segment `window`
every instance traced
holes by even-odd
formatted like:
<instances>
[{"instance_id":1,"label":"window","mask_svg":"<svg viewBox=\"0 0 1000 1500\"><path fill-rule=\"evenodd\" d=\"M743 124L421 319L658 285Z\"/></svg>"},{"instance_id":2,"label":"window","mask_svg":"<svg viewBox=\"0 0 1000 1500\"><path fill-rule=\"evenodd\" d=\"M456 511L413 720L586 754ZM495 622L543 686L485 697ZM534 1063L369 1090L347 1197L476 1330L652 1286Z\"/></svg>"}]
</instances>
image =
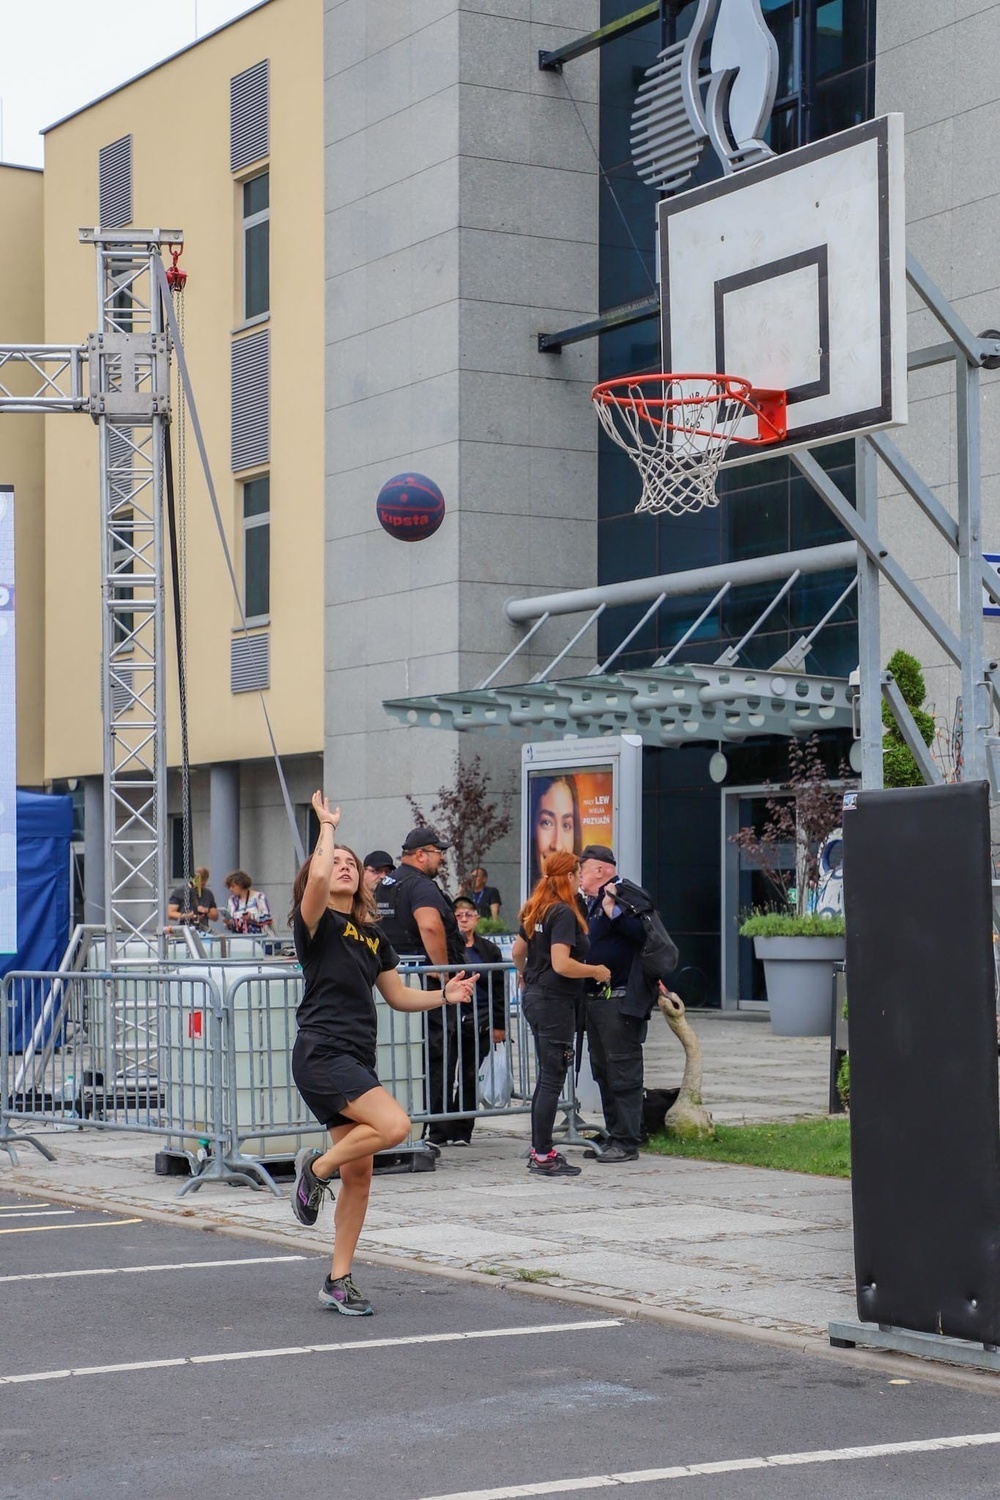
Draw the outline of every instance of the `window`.
<instances>
[{"instance_id":1,"label":"window","mask_svg":"<svg viewBox=\"0 0 1000 1500\"><path fill-rule=\"evenodd\" d=\"M181 882L187 879L184 857L184 840L183 815L170 815L169 820L169 833L170 867L168 879L173 882Z\"/></svg>"},{"instance_id":2,"label":"window","mask_svg":"<svg viewBox=\"0 0 1000 1500\"><path fill-rule=\"evenodd\" d=\"M246 481L242 486L243 564L244 609L248 622L268 617L270 605L270 551L269 544L270 522L269 475L263 475Z\"/></svg>"},{"instance_id":3,"label":"window","mask_svg":"<svg viewBox=\"0 0 1000 1500\"><path fill-rule=\"evenodd\" d=\"M247 320L266 314L269 309L269 172L264 172L242 184L243 242L243 315Z\"/></svg>"}]
</instances>

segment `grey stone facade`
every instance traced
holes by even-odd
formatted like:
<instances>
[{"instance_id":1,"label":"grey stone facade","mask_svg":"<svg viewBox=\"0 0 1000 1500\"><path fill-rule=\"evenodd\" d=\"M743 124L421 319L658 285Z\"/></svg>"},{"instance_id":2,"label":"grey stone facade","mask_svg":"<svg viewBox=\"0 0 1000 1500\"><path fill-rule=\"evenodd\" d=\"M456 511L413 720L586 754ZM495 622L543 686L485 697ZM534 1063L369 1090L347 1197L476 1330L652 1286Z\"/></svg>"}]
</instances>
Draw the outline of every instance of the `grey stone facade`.
<instances>
[{"instance_id":1,"label":"grey stone facade","mask_svg":"<svg viewBox=\"0 0 1000 1500\"><path fill-rule=\"evenodd\" d=\"M428 806L450 774L455 753L481 753L498 776L517 767L517 745L396 726L381 708L382 699L473 686L519 639L501 613L507 597L596 582L597 429L587 396L597 375L593 342L554 357L537 353L537 333L593 317L597 310L597 57L573 65L572 78L538 72L537 54L600 24L598 0L377 0L327 0L325 12L326 195L325 786L344 808L343 837L360 852L375 844L395 851L413 820L406 795ZM425 542L408 545L381 532L374 501L384 480L411 467L436 479L449 507L441 530ZM517 905L514 836L489 864L509 911Z\"/></svg>"},{"instance_id":2,"label":"grey stone facade","mask_svg":"<svg viewBox=\"0 0 1000 1500\"><path fill-rule=\"evenodd\" d=\"M1000 172L993 143L1000 118L997 78L1000 67L1000 6L993 0L878 0L876 112L902 111L906 121L907 244L976 334L1000 326L1000 264L996 251L1000 214ZM890 435L951 511L956 514L957 473L953 373L950 366L910 375L909 425ZM880 486L880 528L884 541L953 628L959 627L954 556L882 468ZM890 587L882 584L882 661L899 645L913 652L924 665L930 701L941 719L951 723L961 689L959 673ZM983 551L1000 553L1000 375L982 372ZM909 347L943 341L943 331L910 293ZM986 657L1000 656L1000 619L984 621Z\"/></svg>"}]
</instances>

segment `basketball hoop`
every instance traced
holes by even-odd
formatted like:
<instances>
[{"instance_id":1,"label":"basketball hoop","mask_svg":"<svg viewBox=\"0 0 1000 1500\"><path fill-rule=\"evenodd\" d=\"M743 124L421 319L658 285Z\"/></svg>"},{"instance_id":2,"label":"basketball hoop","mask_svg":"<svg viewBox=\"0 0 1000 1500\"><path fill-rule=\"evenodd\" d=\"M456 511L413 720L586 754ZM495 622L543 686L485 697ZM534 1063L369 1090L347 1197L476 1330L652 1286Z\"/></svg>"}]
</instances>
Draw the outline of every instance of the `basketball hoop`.
<instances>
[{"instance_id":1,"label":"basketball hoop","mask_svg":"<svg viewBox=\"0 0 1000 1500\"><path fill-rule=\"evenodd\" d=\"M634 460L642 478L643 492L635 513L683 515L718 505L715 481L731 443L757 447L786 437L786 392L754 389L746 379L719 374L683 374L659 373L615 378L596 385L591 396L605 431ZM748 418L753 418L753 431L748 431Z\"/></svg>"}]
</instances>

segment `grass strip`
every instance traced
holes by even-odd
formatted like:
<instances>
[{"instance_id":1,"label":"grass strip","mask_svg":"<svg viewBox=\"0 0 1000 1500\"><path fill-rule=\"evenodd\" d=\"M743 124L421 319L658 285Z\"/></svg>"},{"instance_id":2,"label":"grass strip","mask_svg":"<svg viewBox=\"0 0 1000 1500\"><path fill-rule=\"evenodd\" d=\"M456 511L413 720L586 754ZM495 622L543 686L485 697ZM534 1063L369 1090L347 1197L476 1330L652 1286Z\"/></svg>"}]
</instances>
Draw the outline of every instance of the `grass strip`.
<instances>
[{"instance_id":1,"label":"grass strip","mask_svg":"<svg viewBox=\"0 0 1000 1500\"><path fill-rule=\"evenodd\" d=\"M660 1134L651 1137L644 1149L655 1154L762 1167L808 1174L850 1178L850 1155L849 1122L846 1116L824 1116L796 1121L746 1125L717 1125L715 1138L707 1140L679 1140Z\"/></svg>"}]
</instances>

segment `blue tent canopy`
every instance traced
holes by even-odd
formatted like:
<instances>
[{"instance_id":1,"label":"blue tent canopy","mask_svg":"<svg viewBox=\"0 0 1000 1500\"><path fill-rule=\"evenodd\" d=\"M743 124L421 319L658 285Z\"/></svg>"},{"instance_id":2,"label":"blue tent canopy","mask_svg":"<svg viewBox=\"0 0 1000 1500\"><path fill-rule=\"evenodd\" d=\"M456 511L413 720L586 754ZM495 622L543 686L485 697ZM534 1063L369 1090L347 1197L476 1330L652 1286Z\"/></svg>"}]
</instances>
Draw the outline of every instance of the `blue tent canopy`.
<instances>
[{"instance_id":1,"label":"blue tent canopy","mask_svg":"<svg viewBox=\"0 0 1000 1500\"><path fill-rule=\"evenodd\" d=\"M73 829L73 804L70 796L36 794L18 790L16 796L17 834L17 918L18 946L16 954L0 956L0 979L12 970L49 971L57 969L68 945L70 922L70 847ZM35 1019L16 1006L10 1017L10 1047L15 1053L23 1050L24 1033L29 1035Z\"/></svg>"}]
</instances>

